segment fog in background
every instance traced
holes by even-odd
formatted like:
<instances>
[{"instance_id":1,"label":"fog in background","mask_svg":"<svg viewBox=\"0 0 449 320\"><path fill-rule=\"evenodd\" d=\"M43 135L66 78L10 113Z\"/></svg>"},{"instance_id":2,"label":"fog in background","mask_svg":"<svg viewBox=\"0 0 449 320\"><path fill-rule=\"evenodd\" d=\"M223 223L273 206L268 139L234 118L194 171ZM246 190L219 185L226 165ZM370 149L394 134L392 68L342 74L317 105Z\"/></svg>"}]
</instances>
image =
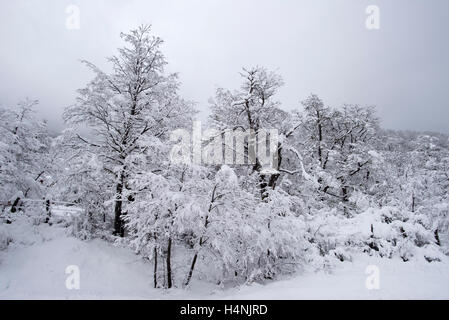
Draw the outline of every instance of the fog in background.
<instances>
[{"instance_id":1,"label":"fog in background","mask_svg":"<svg viewBox=\"0 0 449 320\"><path fill-rule=\"evenodd\" d=\"M163 51L169 63L168 72L180 72L181 94L187 99L196 101L202 120L208 114L208 98L213 96L217 86L232 88L238 87L240 67L259 65L276 70L282 75L285 83L278 96L286 110L291 110L300 106L300 102L313 92L319 95L327 105L338 106L344 103L356 103L376 106L385 128L449 132L449 1L445 0L291 0L231 0L182 0L120 1L116 0L56 1L45 0L0 2L0 105L12 105L26 97L40 100L40 114L49 121L54 132L64 127L61 117L64 107L74 103L77 89L81 88L94 76L79 60L86 59L109 71L109 66L105 58L114 54L124 44L119 35L143 23L152 23L154 33L165 40ZM365 10L368 5L377 5L380 9L380 30L368 30L365 26L366 15ZM66 29L67 6L73 4L80 8L80 30Z\"/></svg>"}]
</instances>

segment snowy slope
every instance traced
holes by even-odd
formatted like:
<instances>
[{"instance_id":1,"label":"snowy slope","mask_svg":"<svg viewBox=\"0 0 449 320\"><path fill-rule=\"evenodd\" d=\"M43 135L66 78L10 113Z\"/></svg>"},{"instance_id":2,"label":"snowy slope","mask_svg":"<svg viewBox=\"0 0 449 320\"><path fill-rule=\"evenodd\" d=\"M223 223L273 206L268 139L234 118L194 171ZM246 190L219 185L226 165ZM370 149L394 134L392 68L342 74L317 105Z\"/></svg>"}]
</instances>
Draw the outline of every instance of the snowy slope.
<instances>
[{"instance_id":1,"label":"snowy slope","mask_svg":"<svg viewBox=\"0 0 449 320\"><path fill-rule=\"evenodd\" d=\"M449 299L449 267L447 263L420 265L404 263L398 260L394 261L390 260L360 256L356 263L344 263L330 274L320 273L297 276L292 279L288 279L271 283L267 285L254 285L241 288L232 292L225 293L224 298L251 299L380 299ZM365 283L368 276L365 272L367 265L378 265L380 272L380 285L379 290L367 290Z\"/></svg>"},{"instance_id":2,"label":"snowy slope","mask_svg":"<svg viewBox=\"0 0 449 320\"><path fill-rule=\"evenodd\" d=\"M449 263L404 263L398 260L391 260L358 256L353 263L349 262L342 263L330 274L322 273L308 273L262 285L258 284L232 289L222 290L210 284L195 282L189 290L177 289L167 291L152 289L152 266L125 248L116 247L102 240L83 241L66 235L65 229L43 225L28 227L22 222L17 221L6 231L18 234L16 229L28 229L21 238L15 238L6 250L0 251L0 299L157 299L351 299L449 299ZM367 265L378 265L380 272L380 290L368 290L365 285L366 278L365 269ZM65 285L66 277L65 270L68 265L78 265L80 270L80 290L68 290Z\"/></svg>"}]
</instances>

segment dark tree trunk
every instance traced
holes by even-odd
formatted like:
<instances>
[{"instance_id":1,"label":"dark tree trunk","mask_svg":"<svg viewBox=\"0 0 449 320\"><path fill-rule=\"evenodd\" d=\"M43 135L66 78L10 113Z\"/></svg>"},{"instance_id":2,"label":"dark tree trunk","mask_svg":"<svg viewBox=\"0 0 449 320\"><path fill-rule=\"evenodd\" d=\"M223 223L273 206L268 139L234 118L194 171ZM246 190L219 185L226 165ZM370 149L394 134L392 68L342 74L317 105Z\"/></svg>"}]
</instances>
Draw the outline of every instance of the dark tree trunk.
<instances>
[{"instance_id":1,"label":"dark tree trunk","mask_svg":"<svg viewBox=\"0 0 449 320\"><path fill-rule=\"evenodd\" d=\"M347 202L348 200L348 191L346 186L342 187L342 193L343 197L342 200L343 202Z\"/></svg>"},{"instance_id":2,"label":"dark tree trunk","mask_svg":"<svg viewBox=\"0 0 449 320\"><path fill-rule=\"evenodd\" d=\"M157 288L158 283L157 282L157 270L158 266L157 253L157 249L155 246L154 251L154 288Z\"/></svg>"},{"instance_id":3,"label":"dark tree trunk","mask_svg":"<svg viewBox=\"0 0 449 320\"><path fill-rule=\"evenodd\" d=\"M197 250L192 260L191 266L189 271L188 276L185 282L184 286L186 286L189 284L192 277L195 266L197 259L199 251ZM200 237L199 244L200 249L204 243L205 242L203 237ZM205 222L205 228L207 228L208 224L208 217L207 215ZM211 205L209 208L209 213L211 209Z\"/></svg>"},{"instance_id":4,"label":"dark tree trunk","mask_svg":"<svg viewBox=\"0 0 449 320\"><path fill-rule=\"evenodd\" d=\"M49 223L51 216L50 204L50 200L48 198L45 202L45 206L47 215L45 221L45 223Z\"/></svg>"},{"instance_id":5,"label":"dark tree trunk","mask_svg":"<svg viewBox=\"0 0 449 320\"><path fill-rule=\"evenodd\" d=\"M197 260L198 254L198 252L196 252L193 258L190 269L188 275L188 276L186 280L184 285L187 287L192 277L195 265Z\"/></svg>"},{"instance_id":6,"label":"dark tree trunk","mask_svg":"<svg viewBox=\"0 0 449 320\"><path fill-rule=\"evenodd\" d=\"M263 199L264 201L267 197L268 196L266 192L267 190L267 182L265 181L266 177L265 175L260 175L259 182L260 192L262 201Z\"/></svg>"},{"instance_id":7,"label":"dark tree trunk","mask_svg":"<svg viewBox=\"0 0 449 320\"><path fill-rule=\"evenodd\" d=\"M349 217L349 212L347 207L346 204L348 201L348 190L347 186L343 186L345 187L342 187L342 195L343 195L342 199L344 211L345 216Z\"/></svg>"},{"instance_id":8,"label":"dark tree trunk","mask_svg":"<svg viewBox=\"0 0 449 320\"><path fill-rule=\"evenodd\" d=\"M123 237L122 230L122 219L121 221L122 215L122 202L121 198L122 190L122 184L118 183L116 187L116 199L114 211L114 235Z\"/></svg>"},{"instance_id":9,"label":"dark tree trunk","mask_svg":"<svg viewBox=\"0 0 449 320\"><path fill-rule=\"evenodd\" d=\"M281 165L282 159L282 148L280 143L278 143L277 150L275 157L276 158L272 161L276 164L276 167L273 169L279 169ZM275 174L271 175L268 183L268 187L272 188L274 191L276 184L276 183L280 175L278 174Z\"/></svg>"},{"instance_id":10,"label":"dark tree trunk","mask_svg":"<svg viewBox=\"0 0 449 320\"><path fill-rule=\"evenodd\" d=\"M17 211L17 207L19 203L20 199L20 197L17 197L15 201L14 201L10 210L13 214L14 213Z\"/></svg>"},{"instance_id":11,"label":"dark tree trunk","mask_svg":"<svg viewBox=\"0 0 449 320\"><path fill-rule=\"evenodd\" d=\"M171 249L172 241L171 237L168 238L167 255L166 261L167 267L167 288L171 288L172 286L172 279L171 260Z\"/></svg>"},{"instance_id":12,"label":"dark tree trunk","mask_svg":"<svg viewBox=\"0 0 449 320\"><path fill-rule=\"evenodd\" d=\"M124 237L124 229L122 217L122 202L123 187L124 175L123 171L120 175L120 179L116 186L116 198L114 212L114 235L122 237Z\"/></svg>"},{"instance_id":13,"label":"dark tree trunk","mask_svg":"<svg viewBox=\"0 0 449 320\"><path fill-rule=\"evenodd\" d=\"M439 232L437 228L434 233L435 239L436 240L436 244L439 246L441 246L440 238L439 236Z\"/></svg>"}]
</instances>

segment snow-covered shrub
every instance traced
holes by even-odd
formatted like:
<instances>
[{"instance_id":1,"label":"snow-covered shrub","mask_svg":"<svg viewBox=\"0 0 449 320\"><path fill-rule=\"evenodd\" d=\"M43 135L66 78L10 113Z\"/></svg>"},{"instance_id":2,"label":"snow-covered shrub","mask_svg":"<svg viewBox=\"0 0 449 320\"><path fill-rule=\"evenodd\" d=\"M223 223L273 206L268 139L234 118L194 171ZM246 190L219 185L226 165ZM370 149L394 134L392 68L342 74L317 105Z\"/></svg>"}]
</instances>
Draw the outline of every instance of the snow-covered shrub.
<instances>
[{"instance_id":1,"label":"snow-covered shrub","mask_svg":"<svg viewBox=\"0 0 449 320\"><path fill-rule=\"evenodd\" d=\"M88 240L94 238L98 235L98 227L91 214L87 213L87 214L83 212L81 215L70 216L68 220L68 224L70 229L70 233L74 236L83 240Z\"/></svg>"},{"instance_id":2,"label":"snow-covered shrub","mask_svg":"<svg viewBox=\"0 0 449 320\"><path fill-rule=\"evenodd\" d=\"M298 269L298 264L304 261L303 248L307 243L303 236L305 229L303 219L292 214L290 197L284 192L271 190L264 201L243 189L234 170L224 165L211 177L211 170L190 168L182 169L182 181L150 173L146 175L145 192L137 193L134 200L126 206L128 213L125 218L129 234L129 243L135 251L153 261L158 272L154 277L167 283L168 272L172 278L183 279L175 285L188 285L194 275L220 283L228 282L241 283L273 278L279 274L291 273ZM157 258L162 257L167 262L175 245L177 253L183 252L177 262L184 265L172 265L168 270L161 270ZM143 177L139 178L139 184L142 188ZM179 276L179 272L184 272L183 276ZM165 279L159 279L162 273ZM176 277L173 270L178 270Z\"/></svg>"},{"instance_id":3,"label":"snow-covered shrub","mask_svg":"<svg viewBox=\"0 0 449 320\"><path fill-rule=\"evenodd\" d=\"M15 206L19 200L29 197L36 197L40 198L45 192L47 185L46 180L48 174L51 169L48 157L48 151L50 143L50 136L48 131L46 122L41 120L36 117L36 107L38 102L27 99L18 103L16 107L6 108L0 105L0 202L5 203L10 202L11 205Z\"/></svg>"},{"instance_id":4,"label":"snow-covered shrub","mask_svg":"<svg viewBox=\"0 0 449 320\"><path fill-rule=\"evenodd\" d=\"M428 261L440 260L442 256L441 251L436 243L433 231L426 226L424 217L393 207L385 207L381 208L370 208L359 214L355 214L351 219L334 211L326 215L313 219L310 223L311 242L317 246L321 255L331 255L342 261L351 259L352 254L361 252L387 258L399 257L404 261L408 261L414 258L424 258Z\"/></svg>"},{"instance_id":5,"label":"snow-covered shrub","mask_svg":"<svg viewBox=\"0 0 449 320\"><path fill-rule=\"evenodd\" d=\"M248 243L257 245L258 251L254 250L254 252L259 252L257 264L249 277L250 279L273 278L277 275L291 273L297 271L306 258L307 242L304 237L305 231L305 224L302 216L295 216L292 210L293 204L292 199L288 194L280 190L268 190L266 200L259 203L255 211L255 215L259 220L259 228L257 241Z\"/></svg>"}]
</instances>

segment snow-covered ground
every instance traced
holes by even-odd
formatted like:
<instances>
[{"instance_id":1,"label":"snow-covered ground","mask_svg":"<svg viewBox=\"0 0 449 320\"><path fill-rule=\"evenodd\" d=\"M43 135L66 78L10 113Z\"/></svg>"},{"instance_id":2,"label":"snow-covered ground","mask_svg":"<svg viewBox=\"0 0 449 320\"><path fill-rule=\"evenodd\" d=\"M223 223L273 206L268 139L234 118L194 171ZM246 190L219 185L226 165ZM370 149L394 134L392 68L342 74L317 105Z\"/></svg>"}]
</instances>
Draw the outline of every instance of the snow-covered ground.
<instances>
[{"instance_id":1,"label":"snow-covered ground","mask_svg":"<svg viewBox=\"0 0 449 320\"><path fill-rule=\"evenodd\" d=\"M294 277L276 281L262 285L258 284L223 290L207 283L194 282L189 290L175 289L166 291L152 288L152 265L125 248L116 247L102 240L83 241L67 235L66 230L55 226L40 225L31 227L24 225L26 221L16 221L6 229L3 224L3 231L14 235L14 240L6 250L0 251L0 299L234 299L449 299L449 265L447 261L440 263L414 262L404 263L400 261L358 256L351 262L340 263L331 274L321 272L317 273L307 272ZM70 265L77 265L80 271L80 290L70 290L66 289L66 268ZM379 269L379 290L368 290L365 283L368 276L365 272L368 265L376 265Z\"/></svg>"}]
</instances>

